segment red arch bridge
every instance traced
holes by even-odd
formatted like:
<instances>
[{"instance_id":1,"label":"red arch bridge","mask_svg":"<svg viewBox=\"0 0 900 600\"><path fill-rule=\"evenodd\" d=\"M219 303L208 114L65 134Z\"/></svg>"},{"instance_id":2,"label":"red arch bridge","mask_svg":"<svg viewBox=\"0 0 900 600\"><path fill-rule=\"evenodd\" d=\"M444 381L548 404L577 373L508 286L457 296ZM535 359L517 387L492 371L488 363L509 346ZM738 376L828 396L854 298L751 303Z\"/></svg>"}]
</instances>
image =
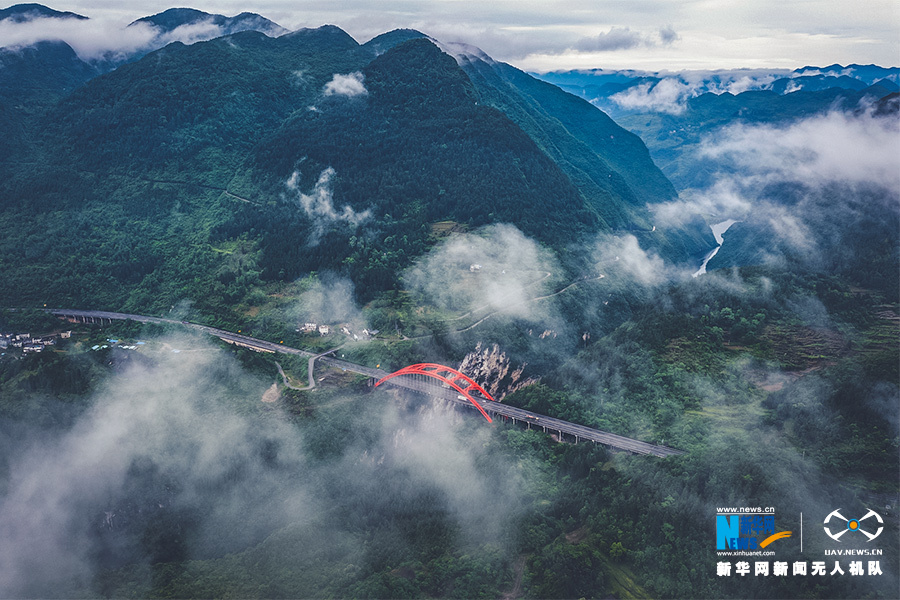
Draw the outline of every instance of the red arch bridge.
<instances>
[{"instance_id":1,"label":"red arch bridge","mask_svg":"<svg viewBox=\"0 0 900 600\"><path fill-rule=\"evenodd\" d=\"M525 423L528 428L539 428L546 432L557 434L557 439L586 440L634 453L666 457L685 453L681 450L641 441L532 412L495 401L486 391L469 377L452 368L432 363L421 363L403 368L393 373L382 375L375 385L379 385L389 380L392 384L464 405L473 405L492 423L491 414L513 421ZM425 379L435 379L443 385L428 384Z\"/></svg>"},{"instance_id":2,"label":"red arch bridge","mask_svg":"<svg viewBox=\"0 0 900 600\"><path fill-rule=\"evenodd\" d=\"M485 390L469 377L452 368L433 363L421 363L405 367L380 379L375 383L375 387L392 378L403 375L424 375L435 379L453 388L478 409L488 422L492 422L491 418L485 410L471 394L476 391L489 401L495 401Z\"/></svg>"}]
</instances>

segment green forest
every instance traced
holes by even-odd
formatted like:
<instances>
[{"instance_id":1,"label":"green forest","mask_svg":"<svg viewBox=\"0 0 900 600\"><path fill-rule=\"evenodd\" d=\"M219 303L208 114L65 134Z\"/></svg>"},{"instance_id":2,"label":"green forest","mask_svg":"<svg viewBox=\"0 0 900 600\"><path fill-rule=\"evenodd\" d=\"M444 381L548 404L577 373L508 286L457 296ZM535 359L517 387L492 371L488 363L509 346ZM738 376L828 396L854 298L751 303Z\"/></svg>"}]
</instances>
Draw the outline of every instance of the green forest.
<instances>
[{"instance_id":1,"label":"green forest","mask_svg":"<svg viewBox=\"0 0 900 600\"><path fill-rule=\"evenodd\" d=\"M760 176L737 160L698 164L699 131L680 146L659 138L647 145L593 105L485 55L454 54L415 30L396 30L361 44L335 26L271 37L252 30L189 45L176 42L99 75L56 43L0 57L20 82L0 89L0 472L0 596L54 598L896 598L900 593L898 385L900 381L900 220L894 174L855 180L829 162L836 176L817 179L805 145L788 157L808 170L791 180L791 163ZM205 325L390 372L420 362L464 365L505 404L684 452L662 459L559 436L532 423L514 423L385 385L320 362L310 374L307 356L255 351L198 333ZM850 557L825 553L837 547L881 552L853 557L878 563L881 575L720 576L717 549L720 507L772 507L777 532L790 531L762 560L850 565ZM825 111L821 94L782 101L769 94L693 100L688 116L628 121L644 136L696 119L751 128L772 108L798 120ZM710 227L729 216L684 186L742 179L756 204L724 234L719 252ZM885 530L871 545L848 534L839 547L821 525L836 508L855 519L875 510ZM110 310L166 318L165 324L132 321L66 322L44 309ZM872 135L897 132L897 113L848 112L828 117ZM18 338L54 340L34 353ZM743 103L761 105L741 121Z\"/></svg>"}]
</instances>

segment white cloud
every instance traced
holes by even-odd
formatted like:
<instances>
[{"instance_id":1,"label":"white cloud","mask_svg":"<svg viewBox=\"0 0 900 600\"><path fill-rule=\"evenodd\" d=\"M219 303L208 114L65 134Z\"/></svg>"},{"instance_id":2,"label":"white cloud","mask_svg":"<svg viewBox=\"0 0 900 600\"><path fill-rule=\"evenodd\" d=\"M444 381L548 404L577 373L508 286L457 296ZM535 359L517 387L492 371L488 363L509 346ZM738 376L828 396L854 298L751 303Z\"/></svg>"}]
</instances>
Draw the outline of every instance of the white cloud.
<instances>
[{"instance_id":1,"label":"white cloud","mask_svg":"<svg viewBox=\"0 0 900 600\"><path fill-rule=\"evenodd\" d=\"M628 27L618 27L614 26L607 32L581 38L572 45L572 49L581 52L603 52L629 50L640 47L652 48L660 45L665 46L670 46L681 38L673 27L669 25L651 33L643 33L632 30Z\"/></svg>"},{"instance_id":2,"label":"white cloud","mask_svg":"<svg viewBox=\"0 0 900 600\"><path fill-rule=\"evenodd\" d=\"M652 111L673 114L681 114L686 109L686 100L691 96L692 90L688 85L673 78L666 78L654 83L650 82L637 85L611 96L610 99L623 108L629 110Z\"/></svg>"},{"instance_id":3,"label":"white cloud","mask_svg":"<svg viewBox=\"0 0 900 600\"><path fill-rule=\"evenodd\" d=\"M619 277L623 276L643 286L654 286L665 282L667 278L667 266L657 254L648 252L641 248L635 236L629 234L623 236L603 235L599 237L593 250L593 259L601 270Z\"/></svg>"},{"instance_id":4,"label":"white cloud","mask_svg":"<svg viewBox=\"0 0 900 600\"><path fill-rule=\"evenodd\" d=\"M362 73L357 71L346 75L340 74L335 74L329 82L325 84L323 91L326 96L337 95L352 97L363 95L367 95L367 91L364 85L364 77Z\"/></svg>"},{"instance_id":5,"label":"white cloud","mask_svg":"<svg viewBox=\"0 0 900 600\"><path fill-rule=\"evenodd\" d=\"M306 195L300 188L301 172L295 171L285 184L290 193L287 198L297 203L311 220L313 225L310 240L310 244L317 244L319 239L326 228L333 223L343 222L352 227L356 227L360 225L371 217L371 211L367 209L358 213L346 204L340 211L336 209L333 202L332 180L336 173L333 168L329 167L322 171L311 193Z\"/></svg>"},{"instance_id":6,"label":"white cloud","mask_svg":"<svg viewBox=\"0 0 900 600\"><path fill-rule=\"evenodd\" d=\"M900 188L900 128L896 120L836 111L783 125L731 125L702 143L701 151L704 155L734 167L755 185L768 181L794 181L816 187L832 183L848 183L856 185L876 185L895 190Z\"/></svg>"},{"instance_id":7,"label":"white cloud","mask_svg":"<svg viewBox=\"0 0 900 600\"><path fill-rule=\"evenodd\" d=\"M341 323L347 323L362 327L366 326L366 321L354 300L354 285L349 279L326 273L304 280L306 287L302 293L296 306L290 310L290 316L299 322L312 322L330 325Z\"/></svg>"},{"instance_id":8,"label":"white cloud","mask_svg":"<svg viewBox=\"0 0 900 600\"><path fill-rule=\"evenodd\" d=\"M20 23L14 23L9 20L0 21L0 47L23 47L32 45L40 41L64 41L72 47L81 59L88 61L105 58L109 55L119 57L150 48L157 35L157 28L145 23L126 28L112 22L92 19L88 20L47 18L42 18Z\"/></svg>"},{"instance_id":9,"label":"white cloud","mask_svg":"<svg viewBox=\"0 0 900 600\"><path fill-rule=\"evenodd\" d=\"M243 372L227 354L214 351L195 340L169 338L164 342L188 350L177 355L160 352L151 368L134 366L109 378L70 429L33 435L10 454L0 505L0 594L4 597L39 597L63 593L56 586L91 585L92 572L103 549L103 531L117 530L131 522L202 506L189 543L193 550L239 540L246 544L275 525L301 520L315 508L303 484L286 480L284 470L266 461L259 448L271 443L282 451L278 461L296 471L304 468L297 432L285 423L272 419L265 428L232 410L224 398L240 398L244 403L258 401L266 384ZM117 550L138 551L123 540ZM147 486L146 495L135 495L140 486ZM159 482L176 482L164 490ZM250 511L258 511L252 520L245 518Z\"/></svg>"},{"instance_id":10,"label":"white cloud","mask_svg":"<svg viewBox=\"0 0 900 600\"><path fill-rule=\"evenodd\" d=\"M658 35L662 44L666 46L670 45L676 41L680 40L681 38L671 25L660 28Z\"/></svg>"},{"instance_id":11,"label":"white cloud","mask_svg":"<svg viewBox=\"0 0 900 600\"><path fill-rule=\"evenodd\" d=\"M177 41L190 45L196 42L212 39L224 35L223 28L217 25L210 18L196 22L177 26L174 30L161 34L157 39L159 47Z\"/></svg>"},{"instance_id":12,"label":"white cloud","mask_svg":"<svg viewBox=\"0 0 900 600\"><path fill-rule=\"evenodd\" d=\"M770 261L781 261L785 252L815 268L829 258L822 255L821 247L834 248L849 227L867 220L896 213L900 200L900 126L896 119L874 117L870 112L834 112L776 125L734 124L710 135L701 142L701 153L719 169L715 183L706 189L685 191L679 201L653 207L657 222L677 224L690 215L701 214L714 220L737 219L757 231L766 231L772 236L764 250Z\"/></svg>"},{"instance_id":13,"label":"white cloud","mask_svg":"<svg viewBox=\"0 0 900 600\"><path fill-rule=\"evenodd\" d=\"M659 204L652 206L656 222L663 223L670 227L677 226L684 223L695 215L708 215L714 218L725 216L740 219L750 211L753 206L751 199L744 195L737 183L731 179L725 178L716 179L715 184L704 190L689 190L682 193L679 201Z\"/></svg>"},{"instance_id":14,"label":"white cloud","mask_svg":"<svg viewBox=\"0 0 900 600\"><path fill-rule=\"evenodd\" d=\"M672 114L681 114L686 108L688 100L706 93L720 94L724 93L739 94L746 91L769 89L774 81L780 77L790 76L790 72L781 70L770 71L762 70L739 69L735 70L702 70L684 71L673 74L669 71L656 72L648 71L630 71L633 77L645 76L660 79L655 82L646 82L629 88L608 98L625 110L650 111Z\"/></svg>"},{"instance_id":15,"label":"white cloud","mask_svg":"<svg viewBox=\"0 0 900 600\"><path fill-rule=\"evenodd\" d=\"M63 41L69 44L82 60L89 61L101 59L122 59L136 53L145 53L177 41L187 45L219 37L228 33L224 28L214 23L211 18L180 26L171 31L165 32L150 22L136 22L126 27L119 23L107 20L66 18L37 18L32 20L18 23L11 20L0 21L0 47L27 47L41 41ZM278 31L269 31L273 36Z\"/></svg>"},{"instance_id":16,"label":"white cloud","mask_svg":"<svg viewBox=\"0 0 900 600\"><path fill-rule=\"evenodd\" d=\"M488 227L477 234L455 235L423 257L416 265L404 273L403 280L407 289L423 295L428 302L442 309L461 312L478 310L497 311L509 316L532 319L546 319L547 303L537 303L530 301L543 292L543 283L559 270L552 253L511 225L501 224Z\"/></svg>"},{"instance_id":17,"label":"white cloud","mask_svg":"<svg viewBox=\"0 0 900 600\"><path fill-rule=\"evenodd\" d=\"M272 364L268 377L245 372L228 353L191 338L171 337L152 341L142 360L112 371L84 403L85 410L69 425L39 432L17 423L15 439L4 435L14 428L9 422L0 433L0 447L5 451L0 483L0 598L100 595L97 577L124 564L147 565L159 561L157 535L170 535L183 560L207 558L255 546L272 533L292 539L345 538L349 546L362 546L365 533L336 520L334 489L365 506L375 505L399 488L429 488L463 535L481 542L499 542L505 521L497 518L497 509L514 512L520 505L520 477L503 457L481 462L475 450L491 442L491 428L480 426L473 432L471 416L428 401L416 412L343 394L335 404L357 401L362 413L346 412L351 424L363 424L372 435L346 441L337 459L315 460L305 444L303 431L276 410L254 410L277 373ZM135 595L148 595L150 582L136 581ZM322 559L313 549L295 547L294 552ZM172 346L184 350L177 354L162 350ZM307 597L317 590L300 588ZM309 532L299 538L290 532Z\"/></svg>"},{"instance_id":18,"label":"white cloud","mask_svg":"<svg viewBox=\"0 0 900 600\"><path fill-rule=\"evenodd\" d=\"M428 38L445 53L455 58L458 64L462 65L469 61L476 61L480 60L491 64L495 64L495 60L478 47L468 44L460 42L452 42L446 43L433 38Z\"/></svg>"},{"instance_id":19,"label":"white cloud","mask_svg":"<svg viewBox=\"0 0 900 600\"><path fill-rule=\"evenodd\" d=\"M718 88L721 92L715 89L709 90L717 93L726 92L736 95L747 91L768 89L777 77L773 74L766 74L757 76L745 75L733 80L726 81Z\"/></svg>"},{"instance_id":20,"label":"white cloud","mask_svg":"<svg viewBox=\"0 0 900 600\"><path fill-rule=\"evenodd\" d=\"M520 487L522 483L520 471L502 457L492 458L489 470L480 464L478 451L490 443L490 427L473 427L470 420L481 418L475 415L464 415L450 409L433 405L419 410L411 424L409 418L386 418L383 422L381 451L386 462L406 471L418 482L435 488L461 526L461 532L469 541L478 542L498 539L502 531L502 522L496 518L498 509L515 513L521 508ZM465 435L460 435L458 427L466 423Z\"/></svg>"},{"instance_id":21,"label":"white cloud","mask_svg":"<svg viewBox=\"0 0 900 600\"><path fill-rule=\"evenodd\" d=\"M582 38L576 42L572 47L576 50L586 52L599 52L614 51L634 48L646 43L645 38L639 33L628 28L612 27L608 32L598 34L594 36Z\"/></svg>"}]
</instances>

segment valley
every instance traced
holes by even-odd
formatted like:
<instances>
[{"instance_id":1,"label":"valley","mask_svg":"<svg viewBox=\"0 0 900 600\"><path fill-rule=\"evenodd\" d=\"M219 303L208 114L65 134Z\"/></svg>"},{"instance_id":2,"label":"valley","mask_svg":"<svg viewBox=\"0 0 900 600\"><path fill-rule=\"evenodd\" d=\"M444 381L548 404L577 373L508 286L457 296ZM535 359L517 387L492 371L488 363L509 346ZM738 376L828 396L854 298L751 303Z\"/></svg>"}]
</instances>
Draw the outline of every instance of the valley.
<instances>
[{"instance_id":1,"label":"valley","mask_svg":"<svg viewBox=\"0 0 900 600\"><path fill-rule=\"evenodd\" d=\"M895 598L900 590L900 408L900 109L897 67L860 64L703 70L525 69L524 64L640 52L678 55L681 41L671 25L646 33L619 27L507 63L466 42L465 28L379 28L383 17L349 19L347 28L310 22L292 29L251 11L229 17L192 9L170 9L117 26L37 4L0 9L0 522L0 597L487 598ZM837 542L822 524L836 510L859 521L874 510L885 532L872 542L848 532ZM512 50L545 38L504 31L484 42ZM778 533L764 557L724 554ZM724 506L766 508L757 523ZM803 573L825 559L828 575ZM878 547L853 567L854 552Z\"/></svg>"}]
</instances>

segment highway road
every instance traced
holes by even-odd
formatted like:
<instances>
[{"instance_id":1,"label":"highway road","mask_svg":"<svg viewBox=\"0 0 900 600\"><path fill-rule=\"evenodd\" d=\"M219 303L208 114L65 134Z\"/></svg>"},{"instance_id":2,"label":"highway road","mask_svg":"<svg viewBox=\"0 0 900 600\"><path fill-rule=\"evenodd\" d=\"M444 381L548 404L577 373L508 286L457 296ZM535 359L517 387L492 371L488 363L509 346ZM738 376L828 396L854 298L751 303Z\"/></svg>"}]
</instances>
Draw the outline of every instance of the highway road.
<instances>
[{"instance_id":1,"label":"highway road","mask_svg":"<svg viewBox=\"0 0 900 600\"><path fill-rule=\"evenodd\" d=\"M330 366L379 380L387 376L389 372L339 359L211 327L178 320L115 312L63 309L45 309L50 313L65 318L80 320L131 320L144 323L175 324L216 337L225 341L261 351L300 355L310 358L310 381L312 381L312 368L315 360ZM656 445L525 410L490 400L476 393L471 394L489 414L524 423L530 428L539 428L548 433L556 432L561 442L566 436L575 442L590 441L633 453L656 456L661 458L683 454L683 451L660 445ZM409 389L474 409L468 399L460 399L457 391L449 387L445 388L436 380L423 376L402 376L390 379L384 384Z\"/></svg>"}]
</instances>

